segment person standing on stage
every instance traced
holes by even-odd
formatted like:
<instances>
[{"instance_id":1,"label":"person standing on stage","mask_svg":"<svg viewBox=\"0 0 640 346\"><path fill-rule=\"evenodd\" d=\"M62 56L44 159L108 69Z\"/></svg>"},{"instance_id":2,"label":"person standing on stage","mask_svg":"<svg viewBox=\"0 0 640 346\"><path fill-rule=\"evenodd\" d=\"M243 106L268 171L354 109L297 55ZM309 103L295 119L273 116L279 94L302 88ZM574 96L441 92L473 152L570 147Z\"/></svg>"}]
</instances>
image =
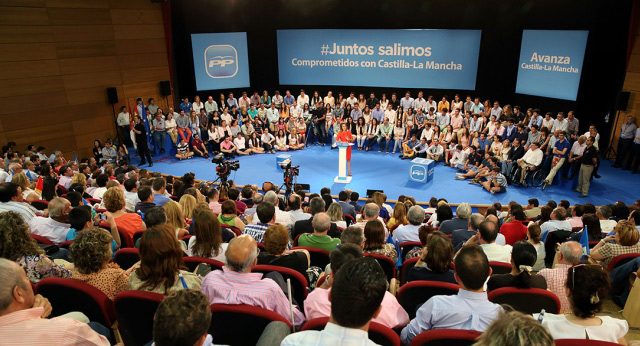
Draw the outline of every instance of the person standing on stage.
<instances>
[{"instance_id":1,"label":"person standing on stage","mask_svg":"<svg viewBox=\"0 0 640 346\"><path fill-rule=\"evenodd\" d=\"M145 157L149 162L149 167L152 167L153 165L148 145L146 131L143 125L139 116L136 116L134 119L135 126L133 128L137 145L137 150L139 155L141 159L140 165L146 164Z\"/></svg>"},{"instance_id":2,"label":"person standing on stage","mask_svg":"<svg viewBox=\"0 0 640 346\"><path fill-rule=\"evenodd\" d=\"M587 197L590 185L590 179L594 169L598 166L597 151L593 145L594 141L593 137L589 137L586 142L587 145L582 156L582 162L579 173L579 180L576 192L580 193L579 197Z\"/></svg>"},{"instance_id":3,"label":"person standing on stage","mask_svg":"<svg viewBox=\"0 0 640 346\"><path fill-rule=\"evenodd\" d=\"M340 128L340 132L338 133L337 138L336 137L337 142L344 142L349 143L353 142L353 135L349 129L348 130L347 125L346 123L342 123ZM348 147L347 148L346 156L348 171L348 175L350 176L352 175L351 170L351 146L350 146Z\"/></svg>"}]
</instances>

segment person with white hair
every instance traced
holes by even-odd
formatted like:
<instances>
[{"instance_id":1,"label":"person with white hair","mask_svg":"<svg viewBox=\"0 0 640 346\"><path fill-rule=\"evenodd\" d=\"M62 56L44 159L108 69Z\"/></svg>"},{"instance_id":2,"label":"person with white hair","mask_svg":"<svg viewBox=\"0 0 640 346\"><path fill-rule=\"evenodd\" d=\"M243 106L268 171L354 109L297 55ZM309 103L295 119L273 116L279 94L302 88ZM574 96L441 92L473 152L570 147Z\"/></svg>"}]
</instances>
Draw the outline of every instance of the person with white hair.
<instances>
[{"instance_id":1,"label":"person with white hair","mask_svg":"<svg viewBox=\"0 0 640 346\"><path fill-rule=\"evenodd\" d=\"M557 263L554 268L544 268L537 274L545 278L547 284L547 288L559 298L561 303L561 313L567 313L571 312L570 304L567 297L565 284L567 280L568 270L571 267L579 263L582 256L582 247L578 242L572 241L568 241L560 244L557 254Z\"/></svg>"},{"instance_id":2,"label":"person with white hair","mask_svg":"<svg viewBox=\"0 0 640 346\"><path fill-rule=\"evenodd\" d=\"M385 240L388 236L389 232L387 227L382 218L379 216L380 212L380 208L377 204L373 203L367 203L361 210L362 217L361 221L357 222L355 225L359 227L364 230L367 222L373 220L378 220L382 222L385 229Z\"/></svg>"},{"instance_id":3,"label":"person with white hair","mask_svg":"<svg viewBox=\"0 0 640 346\"><path fill-rule=\"evenodd\" d=\"M456 218L449 220L444 220L440 226L439 231L440 231L446 234L453 234L454 231L463 229L467 229L467 228L472 211L470 204L465 202L460 204L456 209Z\"/></svg>"},{"instance_id":4,"label":"person with white hair","mask_svg":"<svg viewBox=\"0 0 640 346\"><path fill-rule=\"evenodd\" d=\"M46 318L52 313L52 307L48 300L40 295L34 294L31 284L24 271L14 262L0 257L0 338L2 344L27 345L49 345L53 339L57 345L75 345L79 344L94 345L110 345L109 341L103 336L95 332L89 325L70 318L60 317L50 319Z\"/></svg>"},{"instance_id":5,"label":"person with white hair","mask_svg":"<svg viewBox=\"0 0 640 346\"><path fill-rule=\"evenodd\" d=\"M328 214L321 212L323 213L318 213L313 216L312 223L314 230L313 234L306 233L301 235L298 240L298 244L301 246L306 246L325 250L331 252L341 242L339 238L333 238L327 234L331 226L331 220Z\"/></svg>"},{"instance_id":6,"label":"person with white hair","mask_svg":"<svg viewBox=\"0 0 640 346\"><path fill-rule=\"evenodd\" d=\"M296 221L296 219L290 213L283 211L279 209L279 198L277 194L273 191L267 191L264 195L262 203L268 203L274 206L276 211L276 218L275 223L279 223L283 225L289 229L292 229ZM253 218L250 224L256 224L259 222L258 218Z\"/></svg>"},{"instance_id":7,"label":"person with white hair","mask_svg":"<svg viewBox=\"0 0 640 346\"><path fill-rule=\"evenodd\" d=\"M395 231L392 238L394 243L398 244L410 241L419 242L420 240L418 233L419 228L423 224L425 216L425 212L423 208L416 205L411 207L407 213L407 217L409 224L398 227Z\"/></svg>"},{"instance_id":8,"label":"person with white hair","mask_svg":"<svg viewBox=\"0 0 640 346\"><path fill-rule=\"evenodd\" d=\"M68 223L68 215L72 208L71 203L66 198L56 197L49 202L48 207L49 217L36 217L29 221L29 225L31 233L42 236L50 240L55 244L58 245L65 241L70 227Z\"/></svg>"}]
</instances>

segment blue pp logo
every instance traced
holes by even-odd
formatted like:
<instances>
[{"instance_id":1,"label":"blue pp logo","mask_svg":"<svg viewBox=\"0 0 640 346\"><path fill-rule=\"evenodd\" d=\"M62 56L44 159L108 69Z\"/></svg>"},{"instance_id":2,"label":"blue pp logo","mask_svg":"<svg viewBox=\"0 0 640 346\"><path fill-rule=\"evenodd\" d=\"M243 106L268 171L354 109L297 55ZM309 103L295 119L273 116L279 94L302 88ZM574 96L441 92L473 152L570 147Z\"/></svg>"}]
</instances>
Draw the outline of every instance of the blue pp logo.
<instances>
[{"instance_id":1,"label":"blue pp logo","mask_svg":"<svg viewBox=\"0 0 640 346\"><path fill-rule=\"evenodd\" d=\"M425 167L415 165L410 168L410 175L412 180L419 181L424 181L426 178L426 172L427 174Z\"/></svg>"},{"instance_id":2,"label":"blue pp logo","mask_svg":"<svg viewBox=\"0 0 640 346\"><path fill-rule=\"evenodd\" d=\"M237 55L237 51L233 46L224 44L225 45L212 45L207 48L204 53L205 70L211 78L230 78L235 76L238 72Z\"/></svg>"}]
</instances>

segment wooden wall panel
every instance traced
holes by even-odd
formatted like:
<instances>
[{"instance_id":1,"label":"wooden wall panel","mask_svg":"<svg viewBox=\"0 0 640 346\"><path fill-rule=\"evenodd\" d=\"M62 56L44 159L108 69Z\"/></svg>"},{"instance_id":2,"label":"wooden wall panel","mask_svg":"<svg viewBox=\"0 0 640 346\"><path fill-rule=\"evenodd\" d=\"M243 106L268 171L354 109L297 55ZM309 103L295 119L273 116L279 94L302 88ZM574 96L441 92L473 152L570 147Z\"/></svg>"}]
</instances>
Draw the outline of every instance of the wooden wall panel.
<instances>
[{"instance_id":1,"label":"wooden wall panel","mask_svg":"<svg viewBox=\"0 0 640 346\"><path fill-rule=\"evenodd\" d=\"M74 25L72 26L54 26L53 31L54 41L57 42L82 41L92 41L113 40L114 36L113 30L111 25Z\"/></svg>"},{"instance_id":2,"label":"wooden wall panel","mask_svg":"<svg viewBox=\"0 0 640 346\"><path fill-rule=\"evenodd\" d=\"M97 8L109 9L109 4L107 0L75 0L71 1L67 0L45 0L46 7L50 8L54 7L71 8L80 8L84 9Z\"/></svg>"},{"instance_id":3,"label":"wooden wall panel","mask_svg":"<svg viewBox=\"0 0 640 346\"><path fill-rule=\"evenodd\" d=\"M0 13L0 22L4 25L49 25L49 20L46 8L28 7L5 7Z\"/></svg>"},{"instance_id":4,"label":"wooden wall panel","mask_svg":"<svg viewBox=\"0 0 640 346\"><path fill-rule=\"evenodd\" d=\"M42 0L0 0L0 6L13 7L11 6L20 7L44 7L46 1Z\"/></svg>"},{"instance_id":5,"label":"wooden wall panel","mask_svg":"<svg viewBox=\"0 0 640 346\"><path fill-rule=\"evenodd\" d=\"M0 26L0 43L26 43L49 42L53 42L53 38L52 31L50 26Z\"/></svg>"},{"instance_id":6,"label":"wooden wall panel","mask_svg":"<svg viewBox=\"0 0 640 346\"><path fill-rule=\"evenodd\" d=\"M25 78L47 76L60 75L61 72L58 60L38 60L34 61L10 62L0 62L0 80L6 79Z\"/></svg>"},{"instance_id":7,"label":"wooden wall panel","mask_svg":"<svg viewBox=\"0 0 640 346\"><path fill-rule=\"evenodd\" d=\"M151 53L145 54L145 53L133 55L122 55L118 56L119 64L120 69L124 70L128 70L140 68L162 66L168 66L168 60L167 56L165 52L161 52L159 53Z\"/></svg>"},{"instance_id":8,"label":"wooden wall panel","mask_svg":"<svg viewBox=\"0 0 640 346\"><path fill-rule=\"evenodd\" d=\"M24 78L18 79L4 80L0 85L0 97L4 97L24 95L31 95L35 93L46 93L60 91L64 91L64 88L61 76L48 76L46 77Z\"/></svg>"},{"instance_id":9,"label":"wooden wall panel","mask_svg":"<svg viewBox=\"0 0 640 346\"><path fill-rule=\"evenodd\" d=\"M15 96L3 98L0 98L0 115L12 114L29 111L34 113L29 114L32 116L36 113L41 113L49 109L67 105L65 91L57 92L42 94L34 94L19 96ZM34 98L37 102L33 102Z\"/></svg>"},{"instance_id":10,"label":"wooden wall panel","mask_svg":"<svg viewBox=\"0 0 640 346\"><path fill-rule=\"evenodd\" d=\"M73 58L99 56L108 56L116 54L116 48L115 41L87 41L85 42L60 42L55 44L57 54L59 58Z\"/></svg>"},{"instance_id":11,"label":"wooden wall panel","mask_svg":"<svg viewBox=\"0 0 640 346\"><path fill-rule=\"evenodd\" d=\"M142 10L120 9L111 9L111 20L113 24L118 25L146 24L157 24L163 22L162 13L161 9L155 10Z\"/></svg>"},{"instance_id":12,"label":"wooden wall panel","mask_svg":"<svg viewBox=\"0 0 640 346\"><path fill-rule=\"evenodd\" d=\"M48 14L51 25L80 25L84 24L89 25L111 24L111 12L107 9L89 9L83 8L79 9L57 8L48 8Z\"/></svg>"},{"instance_id":13,"label":"wooden wall panel","mask_svg":"<svg viewBox=\"0 0 640 346\"><path fill-rule=\"evenodd\" d=\"M63 76L64 84L66 90L81 89L95 87L107 87L117 85L122 83L121 79L119 74L108 71L104 72L84 73L83 74L67 75Z\"/></svg>"},{"instance_id":14,"label":"wooden wall panel","mask_svg":"<svg viewBox=\"0 0 640 346\"><path fill-rule=\"evenodd\" d=\"M153 25L113 25L115 38L120 40L125 39L160 39L164 38L164 28L162 24L157 24Z\"/></svg>"},{"instance_id":15,"label":"wooden wall panel","mask_svg":"<svg viewBox=\"0 0 640 346\"><path fill-rule=\"evenodd\" d=\"M632 72L628 71L626 75L625 81L623 87L624 90L633 91L640 91L640 73Z\"/></svg>"},{"instance_id":16,"label":"wooden wall panel","mask_svg":"<svg viewBox=\"0 0 640 346\"><path fill-rule=\"evenodd\" d=\"M166 100L159 96L159 81L170 79L162 19L161 5L147 0L0 0L0 144L12 139L21 149L29 144L44 145L49 153L57 148L70 160L75 151L79 158L90 156L94 139L104 140L115 135L113 108L107 101L106 87L116 87L120 103L113 105L118 109L129 101L133 105L136 97L155 97L161 106L166 108Z\"/></svg>"},{"instance_id":17,"label":"wooden wall panel","mask_svg":"<svg viewBox=\"0 0 640 346\"><path fill-rule=\"evenodd\" d=\"M166 54L166 48L164 39L128 39L124 40L116 40L117 50L118 55L138 54L145 53L162 53Z\"/></svg>"},{"instance_id":18,"label":"wooden wall panel","mask_svg":"<svg viewBox=\"0 0 640 346\"><path fill-rule=\"evenodd\" d=\"M131 83L148 81L169 80L169 72L166 66L156 67L142 68L130 70L122 70L122 82L126 84Z\"/></svg>"},{"instance_id":19,"label":"wooden wall panel","mask_svg":"<svg viewBox=\"0 0 640 346\"><path fill-rule=\"evenodd\" d=\"M62 74L72 74L87 73L107 71L118 71L118 58L115 56L99 56L97 57L88 57L80 58L60 59L58 60Z\"/></svg>"},{"instance_id":20,"label":"wooden wall panel","mask_svg":"<svg viewBox=\"0 0 640 346\"><path fill-rule=\"evenodd\" d=\"M36 59L54 59L57 57L55 44L51 43L11 43L9 44L0 44L0 61L28 61Z\"/></svg>"}]
</instances>

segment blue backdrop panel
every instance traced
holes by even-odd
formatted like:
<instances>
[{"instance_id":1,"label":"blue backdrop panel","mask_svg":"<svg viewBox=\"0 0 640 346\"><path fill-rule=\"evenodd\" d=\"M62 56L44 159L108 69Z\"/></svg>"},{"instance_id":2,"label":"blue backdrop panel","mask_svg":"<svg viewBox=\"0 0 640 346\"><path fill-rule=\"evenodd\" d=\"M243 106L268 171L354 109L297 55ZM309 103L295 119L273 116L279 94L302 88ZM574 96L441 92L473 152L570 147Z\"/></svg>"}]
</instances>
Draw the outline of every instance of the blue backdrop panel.
<instances>
[{"instance_id":1,"label":"blue backdrop panel","mask_svg":"<svg viewBox=\"0 0 640 346\"><path fill-rule=\"evenodd\" d=\"M353 85L364 86L450 89L475 90L481 34L481 30L277 30L278 60L280 84L299 85Z\"/></svg>"}]
</instances>

